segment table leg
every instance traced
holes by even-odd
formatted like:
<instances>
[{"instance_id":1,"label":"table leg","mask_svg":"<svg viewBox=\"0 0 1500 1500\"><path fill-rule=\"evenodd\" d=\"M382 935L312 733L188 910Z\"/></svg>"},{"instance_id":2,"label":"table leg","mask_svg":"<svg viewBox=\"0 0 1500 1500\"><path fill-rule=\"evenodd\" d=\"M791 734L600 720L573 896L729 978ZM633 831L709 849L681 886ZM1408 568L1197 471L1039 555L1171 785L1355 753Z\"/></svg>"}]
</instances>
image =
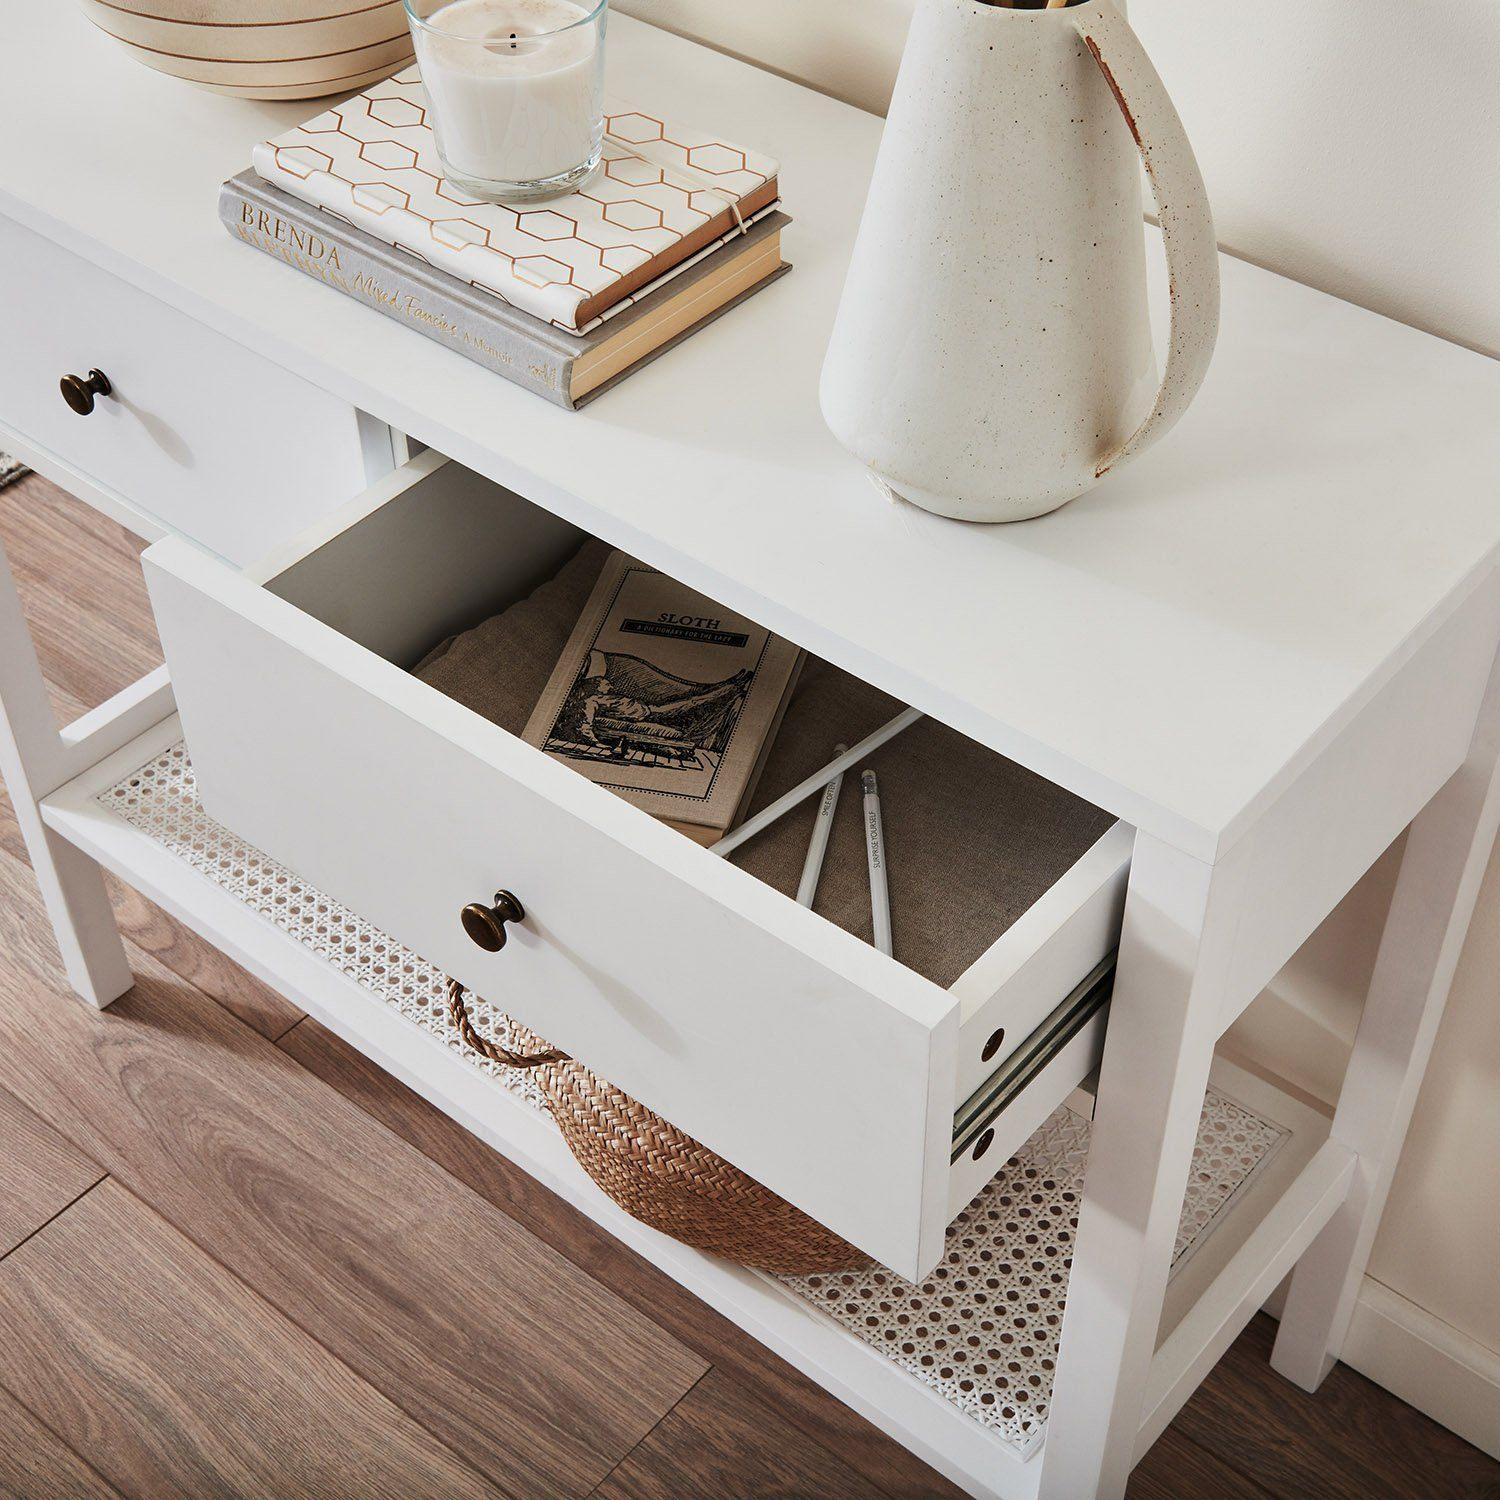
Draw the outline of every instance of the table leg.
<instances>
[{"instance_id":1,"label":"table leg","mask_svg":"<svg viewBox=\"0 0 1500 1500\"><path fill-rule=\"evenodd\" d=\"M1341 1352L1379 1223L1500 822L1500 660L1496 658L1466 762L1411 824L1368 995L1339 1099L1331 1136L1357 1154L1356 1172L1347 1200L1298 1262L1291 1281L1271 1361L1277 1371L1309 1391L1315 1390Z\"/></svg>"},{"instance_id":2,"label":"table leg","mask_svg":"<svg viewBox=\"0 0 1500 1500\"><path fill-rule=\"evenodd\" d=\"M38 803L66 779L62 742L4 549L0 544L0 768L56 938L68 979L81 998L102 1009L130 988L133 981L99 866L83 853L51 832L42 821Z\"/></svg>"},{"instance_id":3,"label":"table leg","mask_svg":"<svg viewBox=\"0 0 1500 1500\"><path fill-rule=\"evenodd\" d=\"M1040 1480L1040 1500L1110 1500L1123 1494L1135 1454L1145 1390L1218 1028L1234 916L1212 869L1145 834L1137 834L1090 1149Z\"/></svg>"}]
</instances>

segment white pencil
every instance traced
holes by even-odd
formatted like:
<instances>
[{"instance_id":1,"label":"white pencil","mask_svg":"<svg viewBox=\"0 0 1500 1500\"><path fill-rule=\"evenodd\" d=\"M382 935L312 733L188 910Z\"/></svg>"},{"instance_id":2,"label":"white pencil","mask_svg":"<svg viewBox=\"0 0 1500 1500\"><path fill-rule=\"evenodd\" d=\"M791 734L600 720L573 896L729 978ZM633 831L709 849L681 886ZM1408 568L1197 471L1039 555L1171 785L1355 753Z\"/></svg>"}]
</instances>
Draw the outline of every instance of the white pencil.
<instances>
[{"instance_id":1,"label":"white pencil","mask_svg":"<svg viewBox=\"0 0 1500 1500\"><path fill-rule=\"evenodd\" d=\"M758 834L792 808L821 791L835 775L841 774L863 757L921 719L922 715L917 709L907 708L862 741L771 803L710 847L710 852L723 856Z\"/></svg>"},{"instance_id":2,"label":"white pencil","mask_svg":"<svg viewBox=\"0 0 1500 1500\"><path fill-rule=\"evenodd\" d=\"M878 950L889 956L893 951L882 818L876 777L873 771L865 770L862 775L864 821L870 886L874 944Z\"/></svg>"},{"instance_id":3,"label":"white pencil","mask_svg":"<svg viewBox=\"0 0 1500 1500\"><path fill-rule=\"evenodd\" d=\"M812 907L826 854L843 777L841 771L826 786L817 811L796 899L800 905ZM841 743L835 747L835 756L844 754L848 747Z\"/></svg>"}]
</instances>

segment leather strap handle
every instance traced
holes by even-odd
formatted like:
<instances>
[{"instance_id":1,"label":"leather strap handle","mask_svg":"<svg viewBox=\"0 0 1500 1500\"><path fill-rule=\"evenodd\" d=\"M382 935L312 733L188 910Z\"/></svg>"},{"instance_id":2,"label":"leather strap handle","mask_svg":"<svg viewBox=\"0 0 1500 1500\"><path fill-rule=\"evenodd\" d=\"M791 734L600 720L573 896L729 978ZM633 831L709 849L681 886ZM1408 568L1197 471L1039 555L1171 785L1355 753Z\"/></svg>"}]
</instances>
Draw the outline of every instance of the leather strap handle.
<instances>
[{"instance_id":1,"label":"leather strap handle","mask_svg":"<svg viewBox=\"0 0 1500 1500\"><path fill-rule=\"evenodd\" d=\"M567 1061L567 1055L554 1049L532 1054L523 1054L510 1051L484 1036L474 1027L465 1003L465 989L459 981L450 977L447 981L447 1002L449 1016L466 1045L490 1060L504 1065L521 1069L530 1069L554 1062Z\"/></svg>"},{"instance_id":2,"label":"leather strap handle","mask_svg":"<svg viewBox=\"0 0 1500 1500\"><path fill-rule=\"evenodd\" d=\"M1110 88L1137 145L1152 188L1167 255L1171 298L1170 350L1154 406L1134 433L1096 467L1097 478L1154 443L1174 425L1193 400L1208 370L1219 327L1219 263L1212 216L1201 173L1181 120L1160 78L1132 28L1110 0L1094 0L1090 4L1070 6L1067 12Z\"/></svg>"}]
</instances>

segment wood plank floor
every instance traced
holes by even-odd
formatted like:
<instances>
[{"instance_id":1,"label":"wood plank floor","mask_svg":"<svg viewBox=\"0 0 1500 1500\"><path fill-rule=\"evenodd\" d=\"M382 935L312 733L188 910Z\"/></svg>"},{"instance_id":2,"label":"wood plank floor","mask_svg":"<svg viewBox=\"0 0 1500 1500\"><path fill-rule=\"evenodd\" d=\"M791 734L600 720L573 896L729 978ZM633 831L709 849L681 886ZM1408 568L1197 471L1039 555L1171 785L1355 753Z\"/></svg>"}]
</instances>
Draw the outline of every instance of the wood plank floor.
<instances>
[{"instance_id":1,"label":"wood plank floor","mask_svg":"<svg viewBox=\"0 0 1500 1500\"><path fill-rule=\"evenodd\" d=\"M558 1497L955 1496L953 1487L583 1217L131 891L113 887L138 984L102 1017L68 995L8 803L0 805L0 1496L458 1496L494 1494ZM1276 1378L1266 1363L1272 1324L1258 1318L1134 1474L1132 1498L1500 1497L1500 1466L1350 1371L1338 1368L1315 1399ZM75 716L160 660L130 537L34 475L0 494L0 523L59 714Z\"/></svg>"}]
</instances>

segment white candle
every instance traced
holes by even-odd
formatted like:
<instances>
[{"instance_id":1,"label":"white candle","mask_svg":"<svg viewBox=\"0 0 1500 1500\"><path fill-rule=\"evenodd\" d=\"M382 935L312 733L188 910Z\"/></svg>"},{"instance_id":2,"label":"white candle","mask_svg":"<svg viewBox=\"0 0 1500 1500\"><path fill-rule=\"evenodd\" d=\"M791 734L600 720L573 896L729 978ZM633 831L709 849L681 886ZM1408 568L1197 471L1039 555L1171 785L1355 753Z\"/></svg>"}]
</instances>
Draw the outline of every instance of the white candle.
<instances>
[{"instance_id":1,"label":"white candle","mask_svg":"<svg viewBox=\"0 0 1500 1500\"><path fill-rule=\"evenodd\" d=\"M444 165L461 184L519 184L557 178L595 159L602 131L602 6L594 23L594 11L567 0L452 0L426 16L423 28L414 27L420 69L433 111L433 124Z\"/></svg>"}]
</instances>

